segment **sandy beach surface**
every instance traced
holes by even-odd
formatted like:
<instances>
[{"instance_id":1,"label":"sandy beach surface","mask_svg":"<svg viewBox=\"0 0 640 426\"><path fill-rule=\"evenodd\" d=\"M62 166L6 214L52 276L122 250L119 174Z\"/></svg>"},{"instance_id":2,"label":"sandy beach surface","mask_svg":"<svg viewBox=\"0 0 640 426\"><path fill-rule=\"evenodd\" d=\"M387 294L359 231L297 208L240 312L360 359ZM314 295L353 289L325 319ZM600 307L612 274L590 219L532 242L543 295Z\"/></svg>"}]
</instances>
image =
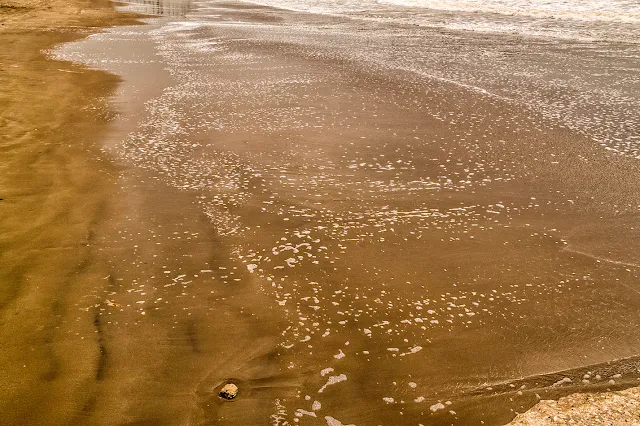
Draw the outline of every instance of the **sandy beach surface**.
<instances>
[{"instance_id":1,"label":"sandy beach surface","mask_svg":"<svg viewBox=\"0 0 640 426\"><path fill-rule=\"evenodd\" d=\"M549 25L522 18L520 25L537 33L471 31L451 26L451 11L435 17L397 6L374 10L284 10L281 4L186 0L142 1L115 9L107 1L0 2L0 424L174 425L370 425L639 424L640 344L640 140L640 46L606 21L568 25L564 39L548 32ZM239 386L234 401L221 400L218 393L227 382ZM416 16L447 23L445 27L416 21Z\"/></svg>"}]
</instances>

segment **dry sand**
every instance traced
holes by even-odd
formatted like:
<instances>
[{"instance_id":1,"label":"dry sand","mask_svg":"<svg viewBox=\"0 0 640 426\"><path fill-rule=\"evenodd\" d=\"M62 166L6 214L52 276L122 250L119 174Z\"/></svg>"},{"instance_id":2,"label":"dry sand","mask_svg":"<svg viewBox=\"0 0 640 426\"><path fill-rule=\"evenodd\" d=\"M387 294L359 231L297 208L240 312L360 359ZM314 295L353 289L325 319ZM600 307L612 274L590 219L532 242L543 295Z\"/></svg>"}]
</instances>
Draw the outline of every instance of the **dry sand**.
<instances>
[{"instance_id":1,"label":"dry sand","mask_svg":"<svg viewBox=\"0 0 640 426\"><path fill-rule=\"evenodd\" d=\"M549 400L542 401L525 413L519 415L508 425L519 426L550 425L605 425L609 426L622 425L640 425L640 388L632 388L623 391L602 393L574 394L561 398L557 401Z\"/></svg>"}]
</instances>

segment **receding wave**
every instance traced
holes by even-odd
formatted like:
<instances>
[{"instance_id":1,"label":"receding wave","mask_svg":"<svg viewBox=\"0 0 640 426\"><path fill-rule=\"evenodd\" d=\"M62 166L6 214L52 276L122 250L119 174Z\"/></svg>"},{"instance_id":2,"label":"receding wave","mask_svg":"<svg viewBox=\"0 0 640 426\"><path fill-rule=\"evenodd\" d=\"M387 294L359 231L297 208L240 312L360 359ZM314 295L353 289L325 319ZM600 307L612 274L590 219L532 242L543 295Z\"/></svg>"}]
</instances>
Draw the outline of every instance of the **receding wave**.
<instances>
[{"instance_id":1,"label":"receding wave","mask_svg":"<svg viewBox=\"0 0 640 426\"><path fill-rule=\"evenodd\" d=\"M357 0L353 1L339 0L259 0L255 2L280 8L301 11L328 13L340 13L381 10L391 6L404 6L442 11L452 11L482 13L494 13L506 15L519 15L542 18L560 18L593 21L607 21L635 23L640 22L640 3L635 1L617 0L610 1L598 0L553 0L549 1L539 0L467 0L463 1L455 0Z\"/></svg>"},{"instance_id":2,"label":"receding wave","mask_svg":"<svg viewBox=\"0 0 640 426\"><path fill-rule=\"evenodd\" d=\"M347 16L413 25L439 27L448 29L494 33L520 34L529 36L576 39L593 39L635 43L639 40L640 2L624 0L548 0L382 0L253 0L248 2L294 11Z\"/></svg>"},{"instance_id":3,"label":"receding wave","mask_svg":"<svg viewBox=\"0 0 640 426\"><path fill-rule=\"evenodd\" d=\"M390 4L450 11L481 12L495 13L511 15L522 15L536 17L547 17L602 21L640 22L640 3L633 1L615 1L593 0L582 1L572 0L555 0L551 1L535 0L468 0L464 1L452 0L376 0L381 4Z\"/></svg>"}]
</instances>

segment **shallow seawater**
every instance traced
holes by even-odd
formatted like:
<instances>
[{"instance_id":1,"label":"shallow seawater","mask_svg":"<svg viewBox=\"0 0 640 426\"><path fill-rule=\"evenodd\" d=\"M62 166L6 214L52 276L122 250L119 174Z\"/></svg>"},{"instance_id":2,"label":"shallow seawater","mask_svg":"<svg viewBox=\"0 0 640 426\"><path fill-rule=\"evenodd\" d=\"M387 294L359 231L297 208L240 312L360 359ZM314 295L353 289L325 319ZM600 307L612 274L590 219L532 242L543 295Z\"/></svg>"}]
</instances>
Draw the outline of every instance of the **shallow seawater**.
<instances>
[{"instance_id":1,"label":"shallow seawater","mask_svg":"<svg viewBox=\"0 0 640 426\"><path fill-rule=\"evenodd\" d=\"M162 368L145 373L145 382L174 382L170 388L127 394L131 412L146 405L150 396L166 408L154 418L145 410L130 416L139 421L251 424L319 424L336 425L503 424L541 399L583 389L600 390L637 384L640 316L639 196L639 44L475 32L411 25L401 20L295 12L244 3L171 2L147 26L114 28L83 42L62 46L55 55L121 75L124 81L112 105L120 111L104 154L121 166L126 220L111 230L109 259L133 286L95 296L109 301L103 315L127 315L147 325L148 332L197 313L184 327L191 352L161 359ZM240 384L236 402L221 404L215 393L216 386L231 378ZM226 359L218 351L230 343L242 349ZM210 365L210 370L181 372L177 365ZM229 314L228 332L217 330ZM158 361L151 349L143 358ZM95 402L108 406L114 398Z\"/></svg>"}]
</instances>

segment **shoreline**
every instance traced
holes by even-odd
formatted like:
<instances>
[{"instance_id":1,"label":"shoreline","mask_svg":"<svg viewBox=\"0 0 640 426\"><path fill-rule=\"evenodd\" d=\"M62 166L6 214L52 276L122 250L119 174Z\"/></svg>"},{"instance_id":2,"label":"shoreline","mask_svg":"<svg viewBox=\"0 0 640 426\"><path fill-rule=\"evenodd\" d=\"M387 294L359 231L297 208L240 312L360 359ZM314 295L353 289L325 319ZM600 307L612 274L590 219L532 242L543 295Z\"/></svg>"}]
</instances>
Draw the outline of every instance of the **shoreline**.
<instances>
[{"instance_id":1,"label":"shoreline","mask_svg":"<svg viewBox=\"0 0 640 426\"><path fill-rule=\"evenodd\" d=\"M25 332L25 343L16 347L15 359L28 348L41 347L49 352L39 354L35 362L36 367L24 376L17 363L0 358L4 365L11 365L15 371L4 370L0 382L8 382L21 376L20 382L3 388L20 389L42 379L53 385L62 395L70 383L77 393L68 399L86 400L77 418L97 418L108 413L108 408L94 406L99 395L107 406L116 407L132 388L115 384L148 369L147 363L174 373L175 366L163 358L161 363L151 355L134 362L129 371L123 373L109 368L110 364L122 367L131 362L120 348L137 344L130 329L124 328L118 330L109 325L101 314L126 303L111 296L94 309L87 307L81 328L69 323L77 320L71 310L87 306L86 296L106 286L113 295L121 289L118 280L135 280L136 274L123 271L127 262L117 267L112 265L128 257L139 259L138 245L146 244L134 235L145 232L147 224L156 222L148 220L143 213L165 217L156 224L195 224L189 234L196 240L207 231L206 221L199 209L185 208L192 200L171 189L152 184L143 184L156 178L152 173L114 165L101 159L100 147L93 143L74 145L73 140L82 141L90 137L97 140L108 134L113 118L111 114L100 113L90 119L78 117L96 97L101 101L97 111L103 111L121 78L98 71L91 71L83 66L46 59L38 46L45 42L45 49L58 43L80 39L82 35L52 35L50 40L33 40L30 63L38 70L25 70L23 74L14 74L12 79L18 81L10 95L29 106L33 98L21 99L19 93L25 93L18 76L26 76L24 83L33 85L42 74L43 64L49 64L47 71L54 74L56 68L60 75L48 83L57 85L69 100L56 106L56 113L42 113L24 119L12 118L23 127L16 127L16 134L26 134L25 142L43 140L50 145L44 156L58 159L58 166L39 168L42 162L37 145L23 152L11 145L2 145L2 149L9 149L23 165L23 159L28 159L29 164L38 165L36 177L47 171L47 176L29 181L24 176L34 176L31 171L20 171L14 181L27 181L27 186L14 195L9 191L13 183L0 182L0 203L17 202L8 205L20 212L35 211L20 218L20 222L0 221L0 231L12 230L0 243L0 247L16 247L15 251L4 253L2 274L6 273L4 266L10 263L17 266L5 275L0 275L0 281L26 283L11 294L2 294L1 310L3 330L10 328L15 332L15 324L19 324ZM243 378L244 363L238 362L222 369L225 374L212 371L201 382L197 391L203 412L216 400L215 389L226 378L233 377L250 389L253 378L248 375ZM203 321L189 320L178 324L185 335L173 336L169 339L185 339L192 353L215 353L217 343L226 331L217 329L208 339ZM69 342L55 339L63 333L94 333L95 339L83 347L90 361L83 361L83 366L72 365L77 355L68 353L64 348ZM269 360L276 355L273 336L261 340L257 347L248 348L255 369L279 367L260 363L262 356ZM225 256L226 248L218 251L209 248L199 261L210 263L225 270L233 268L219 260ZM239 297L252 297L256 283L252 278L249 284L217 296L215 300L224 299L239 291ZM49 115L58 120L42 133L27 134L26 130L36 122L42 132L41 117ZM155 336L158 327L154 324L141 331L134 332L161 346L167 342ZM225 302L237 321L246 316L244 303ZM293 374L278 378L286 387L299 388L301 378ZM153 403L141 409L149 416L154 416L154 410L170 414L170 408ZM211 359L196 355L192 365L196 372L212 364ZM117 12L104 12L92 17L95 26L121 14ZM14 393L8 397L19 401L37 400L43 396L32 390L16 399ZM127 320L138 326L142 324L139 315L112 313L121 320ZM127 419L136 407L120 408L114 414L114 418ZM119 245L112 236L124 230L131 245ZM274 321L278 321L270 309L250 313ZM255 383L255 400L244 407L255 407L261 405L258 382ZM180 269L187 260L172 258L168 269ZM11 34L23 43L30 43L24 39L33 28ZM218 236L208 235L202 243L223 244ZM15 413L15 419L27 418L26 409L21 413L8 408L4 411ZM55 93L41 94L44 107L48 99L61 97ZM77 411L77 401L66 400L67 405L69 412ZM236 336L230 331L226 338L243 342L248 336ZM19 204L23 194L34 194L28 198L29 204ZM150 275L160 271L158 265L144 270ZM168 351L164 356L177 362L178 358L174 352ZM153 310L138 310L136 314L153 315ZM28 320L19 317L22 311L34 316ZM162 326L162 332L176 326L168 322ZM62 131L70 122L75 127L67 133ZM212 265L211 269L201 270L199 275L211 273L215 269ZM141 386L149 377L142 376L136 379ZM136 23L130 16L117 22ZM136 214L137 227L127 223ZM168 199L173 200L166 206L154 211L154 206L166 204ZM176 241L173 249L189 247ZM528 411L537 411L544 403L538 403ZM226 276L219 272L215 278L223 282ZM604 392L597 395L612 396L620 392ZM291 398L291 391L281 390L283 396ZM213 416L225 409L221 406L216 406ZM52 200L65 199L60 208ZM64 91L73 86L77 92L70 94ZM10 358L11 353L1 351L0 356ZM19 103L15 111L28 110ZM131 305L138 303L135 297L127 300ZM60 109L61 104L69 109L67 115ZM192 268L184 267L192 272L197 270L195 260ZM38 18L32 17L29 22L38 25ZM40 326L41 334L29 334ZM85 398L80 394L88 389L92 389ZM152 387L153 392L163 391L161 387ZM62 253L53 256L42 251ZM152 263L153 259L145 258L143 263ZM241 399L233 404L248 404ZM39 295L45 282L46 292ZM69 18L68 23L78 23L75 19ZM105 389L116 385L117 391ZM219 366L230 361L219 360ZM61 165L72 164L67 170ZM205 291L197 297L207 297ZM96 287L97 280L105 283ZM0 204L0 208L7 209L6 204ZM157 317L159 324L163 322L162 317ZM255 326L253 319L246 323ZM104 176L109 176L109 182L104 181ZM263 302L259 299L254 304L259 305ZM264 329L273 330L272 324ZM95 191L98 181L102 185ZM87 76L95 76L89 82ZM121 195L123 200L114 200ZM93 133L99 129L98 137ZM210 314L201 313L203 318ZM0 32L0 38L7 35Z\"/></svg>"},{"instance_id":2,"label":"shoreline","mask_svg":"<svg viewBox=\"0 0 640 426\"><path fill-rule=\"evenodd\" d=\"M276 359L279 347L273 333L278 317L248 279L247 283L212 287L212 282L227 283L226 277L245 275L238 266L228 263L230 248L211 230L210 219L181 192L158 183L148 173L117 161L104 144L118 134L113 124L126 105L113 105L114 96L122 81L121 76L46 56L51 48L83 39L103 28L130 25L139 29L138 14L116 12L110 2L101 1L95 10L84 0L72 5L62 0L55 4L33 2L34 9L5 19L1 36L6 50L6 66L18 69L8 74L2 101L9 105L2 117L10 130L3 133L2 149L11 156L0 183L2 247L0 282L4 284L1 301L0 398L4 424L101 424L125 423L137 418L162 419L169 423L183 424L207 416L228 416L219 401L217 388L230 378L241 384L243 398L233 404L246 407L234 418L244 424L242 416L249 416L259 406L261 411L271 410L273 401L260 396L271 375L278 394L291 398L299 378L288 373ZM140 280L140 276L172 278L161 286ZM253 308L247 312L245 300L255 300ZM146 398L147 394L164 396L155 401ZM172 227L182 227L179 237ZM165 308L167 298L175 302Z\"/></svg>"}]
</instances>

